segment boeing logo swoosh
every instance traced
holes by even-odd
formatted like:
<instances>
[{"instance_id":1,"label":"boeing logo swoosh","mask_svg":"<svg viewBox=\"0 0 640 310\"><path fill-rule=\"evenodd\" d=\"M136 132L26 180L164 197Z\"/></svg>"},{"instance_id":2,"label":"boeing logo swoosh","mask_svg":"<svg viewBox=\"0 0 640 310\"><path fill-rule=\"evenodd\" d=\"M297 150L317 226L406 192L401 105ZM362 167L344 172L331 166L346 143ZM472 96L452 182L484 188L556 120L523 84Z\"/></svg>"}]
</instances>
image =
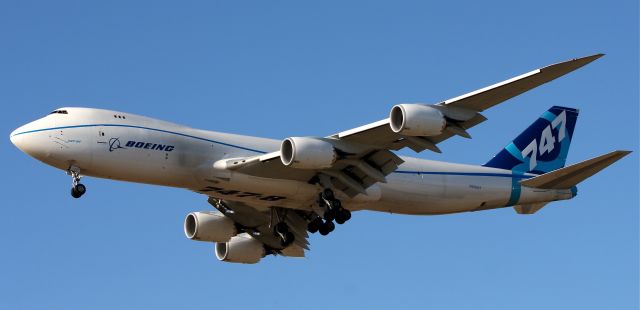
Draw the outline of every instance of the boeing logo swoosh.
<instances>
[{"instance_id":1,"label":"boeing logo swoosh","mask_svg":"<svg viewBox=\"0 0 640 310\"><path fill-rule=\"evenodd\" d=\"M109 141L109 152L112 152L117 149L126 149L123 147L121 147L121 144L119 138L111 138Z\"/></svg>"}]
</instances>

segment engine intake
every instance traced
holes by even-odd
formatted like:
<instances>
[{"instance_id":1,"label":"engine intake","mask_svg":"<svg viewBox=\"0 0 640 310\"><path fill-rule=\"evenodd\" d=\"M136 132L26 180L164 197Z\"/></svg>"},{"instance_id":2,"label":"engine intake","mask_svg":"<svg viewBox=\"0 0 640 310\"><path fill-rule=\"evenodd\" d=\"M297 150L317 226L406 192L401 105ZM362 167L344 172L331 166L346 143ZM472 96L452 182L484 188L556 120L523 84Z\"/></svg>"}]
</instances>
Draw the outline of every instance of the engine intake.
<instances>
[{"instance_id":1,"label":"engine intake","mask_svg":"<svg viewBox=\"0 0 640 310\"><path fill-rule=\"evenodd\" d=\"M441 134L447 123L443 113L439 110L431 106L419 104L400 104L392 107L390 114L390 128L396 133L408 136L435 136Z\"/></svg>"},{"instance_id":2,"label":"engine intake","mask_svg":"<svg viewBox=\"0 0 640 310\"><path fill-rule=\"evenodd\" d=\"M283 164L294 168L307 169L322 169L331 167L336 160L336 152L334 146L330 143L321 139L306 137L291 137L286 139L282 142L280 151L281 155L280 157Z\"/></svg>"},{"instance_id":3,"label":"engine intake","mask_svg":"<svg viewBox=\"0 0 640 310\"><path fill-rule=\"evenodd\" d=\"M217 212L203 211L189 213L185 219L184 226L185 235L192 240L215 242L227 242L238 233L233 220Z\"/></svg>"},{"instance_id":4,"label":"engine intake","mask_svg":"<svg viewBox=\"0 0 640 310\"><path fill-rule=\"evenodd\" d=\"M246 233L245 233L232 237L228 242L222 243L216 243L215 249L215 253L218 260L222 261L235 263L254 264L259 262L266 254L266 252L263 244Z\"/></svg>"}]
</instances>

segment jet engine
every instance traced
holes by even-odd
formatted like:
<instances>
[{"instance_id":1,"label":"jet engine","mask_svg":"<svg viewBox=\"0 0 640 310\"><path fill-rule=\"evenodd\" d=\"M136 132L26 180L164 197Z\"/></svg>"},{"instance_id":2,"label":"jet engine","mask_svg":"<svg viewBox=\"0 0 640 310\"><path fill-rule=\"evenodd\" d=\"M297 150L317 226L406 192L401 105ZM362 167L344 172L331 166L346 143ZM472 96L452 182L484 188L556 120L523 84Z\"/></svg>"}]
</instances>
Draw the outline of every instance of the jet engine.
<instances>
[{"instance_id":1,"label":"jet engine","mask_svg":"<svg viewBox=\"0 0 640 310\"><path fill-rule=\"evenodd\" d=\"M281 145L281 161L286 166L303 169L322 169L331 167L336 160L336 152L334 147L331 143L321 139L306 137L291 137L284 140Z\"/></svg>"},{"instance_id":2,"label":"jet engine","mask_svg":"<svg viewBox=\"0 0 640 310\"><path fill-rule=\"evenodd\" d=\"M400 104L395 106L391 109L390 116L390 128L396 133L408 136L435 136L441 134L447 123L443 113L439 110L431 106L419 104Z\"/></svg>"},{"instance_id":3,"label":"jet engine","mask_svg":"<svg viewBox=\"0 0 640 310\"><path fill-rule=\"evenodd\" d=\"M263 244L246 233L245 233L232 237L228 242L216 243L215 249L215 253L218 260L222 261L235 263L254 264L259 262L266 254L266 252Z\"/></svg>"},{"instance_id":4,"label":"jet engine","mask_svg":"<svg viewBox=\"0 0 640 310\"><path fill-rule=\"evenodd\" d=\"M189 213L185 219L184 226L184 230L187 237L192 240L215 242L227 242L238 233L233 220L217 212L205 211Z\"/></svg>"}]
</instances>

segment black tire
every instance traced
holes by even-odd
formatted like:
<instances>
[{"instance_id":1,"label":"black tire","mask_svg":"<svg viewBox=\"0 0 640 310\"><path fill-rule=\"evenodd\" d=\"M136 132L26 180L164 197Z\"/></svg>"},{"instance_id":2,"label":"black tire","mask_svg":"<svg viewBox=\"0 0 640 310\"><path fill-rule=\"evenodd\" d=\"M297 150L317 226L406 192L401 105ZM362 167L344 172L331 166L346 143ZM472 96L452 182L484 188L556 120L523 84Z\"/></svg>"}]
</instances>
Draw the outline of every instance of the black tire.
<instances>
[{"instance_id":1,"label":"black tire","mask_svg":"<svg viewBox=\"0 0 640 310\"><path fill-rule=\"evenodd\" d=\"M307 227L307 231L312 234L317 232L319 230L321 222L322 221L318 219L320 218L316 218L308 223Z\"/></svg>"},{"instance_id":2,"label":"black tire","mask_svg":"<svg viewBox=\"0 0 640 310\"><path fill-rule=\"evenodd\" d=\"M331 207L334 209L340 209L342 208L341 201L339 200L333 200L331 204Z\"/></svg>"},{"instance_id":3,"label":"black tire","mask_svg":"<svg viewBox=\"0 0 640 310\"><path fill-rule=\"evenodd\" d=\"M289 232L283 235L286 237L283 239L281 239L281 245L284 247L286 247L290 245L294 242L295 238L295 236L293 233Z\"/></svg>"},{"instance_id":4,"label":"black tire","mask_svg":"<svg viewBox=\"0 0 640 310\"><path fill-rule=\"evenodd\" d=\"M325 222L325 225L322 226L325 226L328 231L328 233L333 232L335 228L335 224L332 222Z\"/></svg>"},{"instance_id":5,"label":"black tire","mask_svg":"<svg viewBox=\"0 0 640 310\"><path fill-rule=\"evenodd\" d=\"M335 216L335 212L334 214L333 210L327 210L326 212L325 210L323 217L325 220L326 221L330 222L334 220Z\"/></svg>"},{"instance_id":6,"label":"black tire","mask_svg":"<svg viewBox=\"0 0 640 310\"><path fill-rule=\"evenodd\" d=\"M275 232L280 234L285 235L289 230L287 224L283 222L282 222L275 224Z\"/></svg>"},{"instance_id":7,"label":"black tire","mask_svg":"<svg viewBox=\"0 0 640 310\"><path fill-rule=\"evenodd\" d=\"M351 219L352 215L350 211L346 209L343 209L342 211L342 215L345 223Z\"/></svg>"},{"instance_id":8,"label":"black tire","mask_svg":"<svg viewBox=\"0 0 640 310\"><path fill-rule=\"evenodd\" d=\"M75 190L81 195L82 195L86 193L86 186L83 186L85 185L79 183L75 186Z\"/></svg>"},{"instance_id":9,"label":"black tire","mask_svg":"<svg viewBox=\"0 0 640 310\"><path fill-rule=\"evenodd\" d=\"M83 195L81 194L77 191L76 191L75 187L72 187L71 190L71 196L76 199L81 197Z\"/></svg>"},{"instance_id":10,"label":"black tire","mask_svg":"<svg viewBox=\"0 0 640 310\"><path fill-rule=\"evenodd\" d=\"M71 188L71 196L74 198L79 198L86 193L86 187L82 184L77 184Z\"/></svg>"},{"instance_id":11,"label":"black tire","mask_svg":"<svg viewBox=\"0 0 640 310\"><path fill-rule=\"evenodd\" d=\"M336 210L335 221L338 224L344 224L346 221L344 214L344 209L340 208L342 209Z\"/></svg>"},{"instance_id":12,"label":"black tire","mask_svg":"<svg viewBox=\"0 0 640 310\"><path fill-rule=\"evenodd\" d=\"M324 236L328 235L335 227L335 225L330 221L325 221L320 225L319 230L320 234Z\"/></svg>"},{"instance_id":13,"label":"black tire","mask_svg":"<svg viewBox=\"0 0 640 310\"><path fill-rule=\"evenodd\" d=\"M325 189L322 194L324 199L331 201L335 199L334 192L330 189Z\"/></svg>"},{"instance_id":14,"label":"black tire","mask_svg":"<svg viewBox=\"0 0 640 310\"><path fill-rule=\"evenodd\" d=\"M325 236L329 234L329 232L325 226L324 225L319 228L319 233L323 236Z\"/></svg>"}]
</instances>

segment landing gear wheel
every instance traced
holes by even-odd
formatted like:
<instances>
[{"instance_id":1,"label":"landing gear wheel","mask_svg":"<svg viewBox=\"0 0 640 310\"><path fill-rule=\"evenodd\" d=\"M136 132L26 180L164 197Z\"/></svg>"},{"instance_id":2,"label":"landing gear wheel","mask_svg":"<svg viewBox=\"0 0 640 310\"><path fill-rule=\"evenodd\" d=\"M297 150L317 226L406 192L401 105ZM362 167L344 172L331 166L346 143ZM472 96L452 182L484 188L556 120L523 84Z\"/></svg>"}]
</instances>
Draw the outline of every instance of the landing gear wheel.
<instances>
[{"instance_id":1,"label":"landing gear wheel","mask_svg":"<svg viewBox=\"0 0 640 310\"><path fill-rule=\"evenodd\" d=\"M71 196L75 198L79 198L83 195L84 195L86 191L86 187L82 184L79 183L77 184L71 188Z\"/></svg>"},{"instance_id":2,"label":"landing gear wheel","mask_svg":"<svg viewBox=\"0 0 640 310\"><path fill-rule=\"evenodd\" d=\"M290 245L294 242L295 238L295 236L292 232L288 232L284 234L284 238L281 239L281 246L286 247Z\"/></svg>"},{"instance_id":3,"label":"landing gear wheel","mask_svg":"<svg viewBox=\"0 0 640 310\"><path fill-rule=\"evenodd\" d=\"M325 223L329 233L333 231L334 231L335 227L335 224L332 222L329 222Z\"/></svg>"},{"instance_id":4,"label":"landing gear wheel","mask_svg":"<svg viewBox=\"0 0 640 310\"><path fill-rule=\"evenodd\" d=\"M295 239L295 235L291 232L290 233L288 225L284 222L281 222L276 224L274 228L275 232L276 235L280 237L280 242L281 246L286 247L293 243Z\"/></svg>"},{"instance_id":5,"label":"landing gear wheel","mask_svg":"<svg viewBox=\"0 0 640 310\"><path fill-rule=\"evenodd\" d=\"M335 225L334 223L330 221L326 221L321 227L320 225L319 231L321 235L325 236L327 235L335 229Z\"/></svg>"},{"instance_id":6,"label":"landing gear wheel","mask_svg":"<svg viewBox=\"0 0 640 310\"><path fill-rule=\"evenodd\" d=\"M323 236L325 236L329 234L329 232L327 228L324 225L319 228L319 233Z\"/></svg>"},{"instance_id":7,"label":"landing gear wheel","mask_svg":"<svg viewBox=\"0 0 640 310\"><path fill-rule=\"evenodd\" d=\"M288 226L286 223L282 222L275 224L275 232L282 235L286 234L289 231Z\"/></svg>"},{"instance_id":8,"label":"landing gear wheel","mask_svg":"<svg viewBox=\"0 0 640 310\"><path fill-rule=\"evenodd\" d=\"M331 201L335 200L335 197L334 192L330 189L325 189L322 194L322 197L326 200Z\"/></svg>"},{"instance_id":9,"label":"landing gear wheel","mask_svg":"<svg viewBox=\"0 0 640 310\"><path fill-rule=\"evenodd\" d=\"M340 210L336 210L335 222L339 224L343 224L348 221L351 217L351 213L349 210L342 208L338 209Z\"/></svg>"},{"instance_id":10,"label":"landing gear wheel","mask_svg":"<svg viewBox=\"0 0 640 310\"><path fill-rule=\"evenodd\" d=\"M351 214L350 210L346 209L343 209L343 214L344 220L345 222L351 219L352 214Z\"/></svg>"},{"instance_id":11,"label":"landing gear wheel","mask_svg":"<svg viewBox=\"0 0 640 310\"><path fill-rule=\"evenodd\" d=\"M320 228L322 224L323 226L323 222L321 218L318 217L308 223L307 227L307 231L313 234L314 233L316 233Z\"/></svg>"},{"instance_id":12,"label":"landing gear wheel","mask_svg":"<svg viewBox=\"0 0 640 310\"><path fill-rule=\"evenodd\" d=\"M81 195L74 189L76 188L71 188L71 195L74 199L75 197L76 199L81 197Z\"/></svg>"},{"instance_id":13,"label":"landing gear wheel","mask_svg":"<svg viewBox=\"0 0 640 310\"><path fill-rule=\"evenodd\" d=\"M336 215L335 222L340 225L345 223L346 221L344 217L343 212L339 211L338 211Z\"/></svg>"},{"instance_id":14,"label":"landing gear wheel","mask_svg":"<svg viewBox=\"0 0 640 310\"><path fill-rule=\"evenodd\" d=\"M326 221L330 222L334 220L335 216L335 212L331 209L324 212L323 217Z\"/></svg>"}]
</instances>

